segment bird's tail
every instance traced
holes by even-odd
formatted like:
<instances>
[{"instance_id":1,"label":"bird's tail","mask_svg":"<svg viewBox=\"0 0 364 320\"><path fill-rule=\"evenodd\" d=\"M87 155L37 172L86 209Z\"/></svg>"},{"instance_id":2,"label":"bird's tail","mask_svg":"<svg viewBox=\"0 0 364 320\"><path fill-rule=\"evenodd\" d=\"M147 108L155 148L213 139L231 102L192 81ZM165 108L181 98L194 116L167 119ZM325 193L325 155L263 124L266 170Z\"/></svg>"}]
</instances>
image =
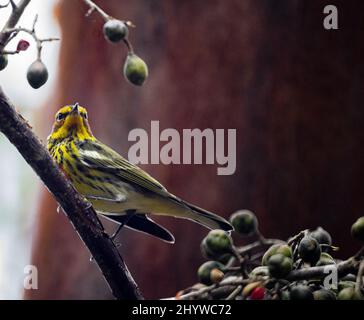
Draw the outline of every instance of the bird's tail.
<instances>
[{"instance_id":1,"label":"bird's tail","mask_svg":"<svg viewBox=\"0 0 364 320\"><path fill-rule=\"evenodd\" d=\"M234 229L233 228L229 222L223 218L213 213L208 211L186 202L187 201L182 201L184 205L188 207L189 211L186 211L185 216L186 218L194 221L208 228L213 229L221 229L226 231L230 231Z\"/></svg>"}]
</instances>

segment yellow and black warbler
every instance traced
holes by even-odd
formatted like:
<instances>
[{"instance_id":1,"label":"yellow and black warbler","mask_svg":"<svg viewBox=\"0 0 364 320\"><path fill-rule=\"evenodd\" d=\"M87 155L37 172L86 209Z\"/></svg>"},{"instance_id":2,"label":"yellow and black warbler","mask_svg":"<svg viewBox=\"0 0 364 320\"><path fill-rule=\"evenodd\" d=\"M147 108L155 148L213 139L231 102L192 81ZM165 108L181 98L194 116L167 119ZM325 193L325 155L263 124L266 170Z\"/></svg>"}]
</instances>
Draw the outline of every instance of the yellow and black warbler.
<instances>
[{"instance_id":1,"label":"yellow and black warbler","mask_svg":"<svg viewBox=\"0 0 364 320\"><path fill-rule=\"evenodd\" d=\"M73 184L75 188L91 202L98 213L120 224L119 230L123 225L142 232L150 234L168 242L174 242L174 237L170 232L156 223L146 215L150 213L189 219L211 229L222 229L227 231L232 229L231 225L224 219L212 213L185 202L167 191L162 185L143 170L129 162L116 152L96 139L89 128L87 110L77 104L69 105L62 108L57 112L51 135L48 138L48 150Z\"/></svg>"}]
</instances>

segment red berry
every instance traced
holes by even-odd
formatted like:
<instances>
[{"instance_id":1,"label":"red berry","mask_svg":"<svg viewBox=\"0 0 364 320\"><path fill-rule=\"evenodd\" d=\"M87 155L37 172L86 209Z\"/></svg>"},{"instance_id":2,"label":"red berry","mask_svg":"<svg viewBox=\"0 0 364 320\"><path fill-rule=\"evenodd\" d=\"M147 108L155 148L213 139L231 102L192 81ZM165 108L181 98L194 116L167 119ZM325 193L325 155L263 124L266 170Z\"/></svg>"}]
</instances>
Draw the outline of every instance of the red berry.
<instances>
[{"instance_id":1,"label":"red berry","mask_svg":"<svg viewBox=\"0 0 364 320\"><path fill-rule=\"evenodd\" d=\"M23 39L19 41L17 45L17 51L23 51L27 50L30 44L29 42Z\"/></svg>"},{"instance_id":2,"label":"red berry","mask_svg":"<svg viewBox=\"0 0 364 320\"><path fill-rule=\"evenodd\" d=\"M261 287L256 287L252 292L249 297L252 300L260 300L264 299L265 293L265 288Z\"/></svg>"}]
</instances>

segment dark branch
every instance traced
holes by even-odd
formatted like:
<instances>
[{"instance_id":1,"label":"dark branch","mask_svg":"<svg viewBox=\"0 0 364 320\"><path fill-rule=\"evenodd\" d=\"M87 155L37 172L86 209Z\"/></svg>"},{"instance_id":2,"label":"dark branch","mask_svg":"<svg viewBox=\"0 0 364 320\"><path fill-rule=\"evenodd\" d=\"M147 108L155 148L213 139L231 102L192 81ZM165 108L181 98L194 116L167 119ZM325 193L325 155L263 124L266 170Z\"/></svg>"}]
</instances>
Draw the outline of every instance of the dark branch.
<instances>
[{"instance_id":1,"label":"dark branch","mask_svg":"<svg viewBox=\"0 0 364 320\"><path fill-rule=\"evenodd\" d=\"M17 5L12 1L10 2L12 6L13 11L5 25L2 30L3 31L7 29L10 29L15 27L28 4L29 4L31 0L23 0ZM1 32L0 35L0 53L4 49L11 35L3 32Z\"/></svg>"},{"instance_id":2,"label":"dark branch","mask_svg":"<svg viewBox=\"0 0 364 320\"><path fill-rule=\"evenodd\" d=\"M117 249L109 237L104 231L103 227L90 203L80 196L55 163L41 141L37 138L24 118L19 114L15 110L11 103L5 95L0 86L0 129L21 154L38 175L63 209L81 238L90 251L100 268L116 299L142 299L142 296Z\"/></svg>"},{"instance_id":3,"label":"dark branch","mask_svg":"<svg viewBox=\"0 0 364 320\"><path fill-rule=\"evenodd\" d=\"M286 279L290 281L295 281L313 279L320 279L325 278L328 274L328 267L336 267L339 277L343 277L350 273L356 273L358 268L359 262L353 258L349 258L349 259L339 263L335 266L336 265L317 266L308 268L304 268L291 271Z\"/></svg>"}]
</instances>

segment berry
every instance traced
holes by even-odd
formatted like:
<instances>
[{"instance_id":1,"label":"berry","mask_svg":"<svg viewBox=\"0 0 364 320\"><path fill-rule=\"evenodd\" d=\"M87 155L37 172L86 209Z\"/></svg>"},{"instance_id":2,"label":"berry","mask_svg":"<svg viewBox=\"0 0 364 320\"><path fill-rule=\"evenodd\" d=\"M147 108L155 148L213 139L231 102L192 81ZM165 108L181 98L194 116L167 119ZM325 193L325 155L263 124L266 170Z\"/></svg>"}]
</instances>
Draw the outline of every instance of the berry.
<instances>
[{"instance_id":1,"label":"berry","mask_svg":"<svg viewBox=\"0 0 364 320\"><path fill-rule=\"evenodd\" d=\"M207 285L211 285L212 284L214 279L211 278L211 274L214 269L217 269L221 271L224 267L222 264L216 261L207 261L200 266L197 273L200 283Z\"/></svg>"},{"instance_id":2,"label":"berry","mask_svg":"<svg viewBox=\"0 0 364 320\"><path fill-rule=\"evenodd\" d=\"M280 245L277 250L276 253L280 253L289 258L292 258L292 250L290 246L288 245Z\"/></svg>"},{"instance_id":3,"label":"berry","mask_svg":"<svg viewBox=\"0 0 364 320\"><path fill-rule=\"evenodd\" d=\"M356 292L354 287L349 287L342 289L338 294L337 299L340 300L362 300L363 298L361 295Z\"/></svg>"},{"instance_id":4,"label":"berry","mask_svg":"<svg viewBox=\"0 0 364 320\"><path fill-rule=\"evenodd\" d=\"M303 285L299 285L297 286L292 288L290 292L290 299L293 300L313 300L314 298L314 297L309 287Z\"/></svg>"},{"instance_id":5,"label":"berry","mask_svg":"<svg viewBox=\"0 0 364 320\"><path fill-rule=\"evenodd\" d=\"M148 68L145 62L139 57L135 54L133 53L129 53L126 59L124 66L124 75L129 82L135 85L141 86L144 83L148 76Z\"/></svg>"},{"instance_id":6,"label":"berry","mask_svg":"<svg viewBox=\"0 0 364 320\"><path fill-rule=\"evenodd\" d=\"M316 266L321 266L335 264L335 261L332 256L325 252L321 253L319 261L316 264Z\"/></svg>"},{"instance_id":7,"label":"berry","mask_svg":"<svg viewBox=\"0 0 364 320\"><path fill-rule=\"evenodd\" d=\"M8 57L5 53L4 55L0 55L0 71L4 69L5 69L8 64Z\"/></svg>"},{"instance_id":8,"label":"berry","mask_svg":"<svg viewBox=\"0 0 364 320\"><path fill-rule=\"evenodd\" d=\"M264 254L262 260L262 265L265 266L266 266L270 257L277 253L280 253L289 258L292 258L292 250L289 245L273 244Z\"/></svg>"},{"instance_id":9,"label":"berry","mask_svg":"<svg viewBox=\"0 0 364 320\"><path fill-rule=\"evenodd\" d=\"M29 83L34 89L38 89L39 88L47 82L48 76L48 71L46 67L42 61L40 60L36 60L36 61L32 63L28 69L27 74L27 79Z\"/></svg>"},{"instance_id":10,"label":"berry","mask_svg":"<svg viewBox=\"0 0 364 320\"><path fill-rule=\"evenodd\" d=\"M299 246L298 247L298 251L299 255L304 262L308 262L312 264L314 264L320 259L321 253L321 249L319 244L315 239L310 236L305 236L300 242Z\"/></svg>"},{"instance_id":11,"label":"berry","mask_svg":"<svg viewBox=\"0 0 364 320\"><path fill-rule=\"evenodd\" d=\"M18 42L17 47L17 49L15 50L19 51L23 51L27 50L30 45L28 41L22 39Z\"/></svg>"},{"instance_id":12,"label":"berry","mask_svg":"<svg viewBox=\"0 0 364 320\"><path fill-rule=\"evenodd\" d=\"M330 290L322 289L321 289L314 292L313 293L314 300L336 300L336 296L335 293Z\"/></svg>"},{"instance_id":13,"label":"berry","mask_svg":"<svg viewBox=\"0 0 364 320\"><path fill-rule=\"evenodd\" d=\"M251 211L247 210L240 210L231 215L230 220L230 221L233 226L235 230L235 231L242 235L247 236L248 236L252 235L256 233L258 228L258 222L256 216Z\"/></svg>"},{"instance_id":14,"label":"berry","mask_svg":"<svg viewBox=\"0 0 364 320\"><path fill-rule=\"evenodd\" d=\"M232 244L232 240L229 234L226 232L222 230L211 230L208 234L204 239L203 241L205 248L206 251L213 256L221 256L224 254L229 253L231 252Z\"/></svg>"},{"instance_id":15,"label":"berry","mask_svg":"<svg viewBox=\"0 0 364 320\"><path fill-rule=\"evenodd\" d=\"M103 32L106 39L113 43L121 41L123 39L127 38L129 31L127 25L123 22L119 20L115 19L111 19L106 22L103 27Z\"/></svg>"},{"instance_id":16,"label":"berry","mask_svg":"<svg viewBox=\"0 0 364 320\"><path fill-rule=\"evenodd\" d=\"M351 233L353 237L354 238L361 241L364 241L364 217L360 217L352 226L351 231Z\"/></svg>"},{"instance_id":17,"label":"berry","mask_svg":"<svg viewBox=\"0 0 364 320\"><path fill-rule=\"evenodd\" d=\"M265 288L261 287L257 287L253 289L249 297L252 300L260 300L264 299L265 293Z\"/></svg>"},{"instance_id":18,"label":"berry","mask_svg":"<svg viewBox=\"0 0 364 320\"><path fill-rule=\"evenodd\" d=\"M283 278L289 274L292 269L293 264L291 259L287 257L282 254L278 253L279 254L275 254L269 258L268 263L269 274L275 278Z\"/></svg>"}]
</instances>

